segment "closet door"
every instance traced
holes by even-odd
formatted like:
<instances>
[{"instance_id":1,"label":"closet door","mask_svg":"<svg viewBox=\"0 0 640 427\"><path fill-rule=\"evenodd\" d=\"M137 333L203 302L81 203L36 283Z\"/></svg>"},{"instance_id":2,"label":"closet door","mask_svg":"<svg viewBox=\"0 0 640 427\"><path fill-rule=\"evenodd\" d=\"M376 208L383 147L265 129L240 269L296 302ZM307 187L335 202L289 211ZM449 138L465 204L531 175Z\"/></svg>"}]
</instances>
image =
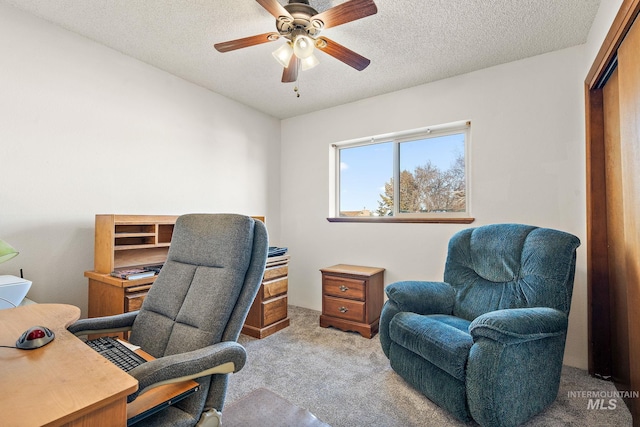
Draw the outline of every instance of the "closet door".
<instances>
[{"instance_id":1,"label":"closet door","mask_svg":"<svg viewBox=\"0 0 640 427\"><path fill-rule=\"evenodd\" d=\"M630 390L640 390L640 22L636 20L624 39L618 50L618 67L620 119L620 142L622 162L622 170L624 215L624 253L626 268L627 317L629 336L629 360ZM636 407L634 415L638 415L639 411ZM639 420L635 420L636 426Z\"/></svg>"},{"instance_id":2,"label":"closet door","mask_svg":"<svg viewBox=\"0 0 640 427\"><path fill-rule=\"evenodd\" d=\"M586 79L587 169L587 271L589 291L589 370L592 375L612 378L619 390L640 391L640 18L640 0L624 0L620 10ZM633 417L633 426L640 427L640 398L626 400Z\"/></svg>"},{"instance_id":3,"label":"closet door","mask_svg":"<svg viewBox=\"0 0 640 427\"><path fill-rule=\"evenodd\" d=\"M625 222L623 165L622 164L622 149L620 135L620 110L618 70L616 70L607 81L603 89L604 151L606 192L605 196L606 202L604 206L606 215L606 235L608 251L608 289L611 315L609 329L611 345L610 360L611 366L609 374L619 387L626 388L629 383L629 333L627 317L628 312L627 281L627 274L625 250L626 231Z\"/></svg>"}]
</instances>

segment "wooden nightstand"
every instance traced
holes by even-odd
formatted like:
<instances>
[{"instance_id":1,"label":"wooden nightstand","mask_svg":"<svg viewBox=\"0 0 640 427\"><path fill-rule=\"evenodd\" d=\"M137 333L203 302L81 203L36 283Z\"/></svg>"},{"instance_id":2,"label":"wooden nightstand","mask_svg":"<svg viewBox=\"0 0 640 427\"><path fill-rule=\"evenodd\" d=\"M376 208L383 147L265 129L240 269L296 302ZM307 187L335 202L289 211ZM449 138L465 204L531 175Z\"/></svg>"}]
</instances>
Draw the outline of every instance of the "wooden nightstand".
<instances>
[{"instance_id":1,"label":"wooden nightstand","mask_svg":"<svg viewBox=\"0 0 640 427\"><path fill-rule=\"evenodd\" d=\"M355 331L367 338L371 338L378 332L379 320L383 302L383 277L385 269L381 268L340 264L330 267L321 269L322 275L322 314L320 318L320 327L327 327L332 326L345 331Z\"/></svg>"}]
</instances>

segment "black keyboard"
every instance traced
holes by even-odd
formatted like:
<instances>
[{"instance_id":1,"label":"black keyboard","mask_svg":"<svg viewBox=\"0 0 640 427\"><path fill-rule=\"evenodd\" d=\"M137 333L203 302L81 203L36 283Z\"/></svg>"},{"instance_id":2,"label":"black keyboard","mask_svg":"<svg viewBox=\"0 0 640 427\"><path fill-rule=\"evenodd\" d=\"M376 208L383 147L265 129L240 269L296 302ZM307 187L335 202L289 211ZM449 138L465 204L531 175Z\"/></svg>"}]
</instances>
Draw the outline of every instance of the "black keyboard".
<instances>
[{"instance_id":1,"label":"black keyboard","mask_svg":"<svg viewBox=\"0 0 640 427\"><path fill-rule=\"evenodd\" d=\"M127 347L116 339L111 337L101 337L96 339L85 341L89 346L104 357L126 372L127 372L145 362L146 360Z\"/></svg>"}]
</instances>

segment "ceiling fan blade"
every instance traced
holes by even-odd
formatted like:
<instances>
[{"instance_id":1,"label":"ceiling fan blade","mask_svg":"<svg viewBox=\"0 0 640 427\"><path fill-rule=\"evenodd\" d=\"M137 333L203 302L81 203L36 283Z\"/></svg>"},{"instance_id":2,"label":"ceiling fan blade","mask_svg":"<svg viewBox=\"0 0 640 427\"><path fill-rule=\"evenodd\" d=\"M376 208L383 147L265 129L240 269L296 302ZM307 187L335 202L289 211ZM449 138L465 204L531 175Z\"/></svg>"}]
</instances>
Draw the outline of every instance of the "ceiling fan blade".
<instances>
[{"instance_id":1,"label":"ceiling fan blade","mask_svg":"<svg viewBox=\"0 0 640 427\"><path fill-rule=\"evenodd\" d=\"M214 45L215 49L221 52L226 52L235 50L277 40L280 36L279 33L271 32L239 39L218 43Z\"/></svg>"},{"instance_id":2,"label":"ceiling fan blade","mask_svg":"<svg viewBox=\"0 0 640 427\"><path fill-rule=\"evenodd\" d=\"M256 0L259 4L277 19L281 16L289 17L293 19L289 12L276 0Z\"/></svg>"},{"instance_id":3,"label":"ceiling fan blade","mask_svg":"<svg viewBox=\"0 0 640 427\"><path fill-rule=\"evenodd\" d=\"M289 83L294 82L297 80L300 63L300 60L294 55L292 55L288 67L284 68L281 82L285 83Z\"/></svg>"},{"instance_id":4,"label":"ceiling fan blade","mask_svg":"<svg viewBox=\"0 0 640 427\"><path fill-rule=\"evenodd\" d=\"M350 0L318 14L312 17L312 20L321 20L324 24L324 28L328 28L336 26L372 15L377 13L377 8L373 0Z\"/></svg>"},{"instance_id":5,"label":"ceiling fan blade","mask_svg":"<svg viewBox=\"0 0 640 427\"><path fill-rule=\"evenodd\" d=\"M343 46L325 37L318 37L316 44L317 48L341 61L350 66L360 71L364 70L370 63L370 60Z\"/></svg>"}]
</instances>

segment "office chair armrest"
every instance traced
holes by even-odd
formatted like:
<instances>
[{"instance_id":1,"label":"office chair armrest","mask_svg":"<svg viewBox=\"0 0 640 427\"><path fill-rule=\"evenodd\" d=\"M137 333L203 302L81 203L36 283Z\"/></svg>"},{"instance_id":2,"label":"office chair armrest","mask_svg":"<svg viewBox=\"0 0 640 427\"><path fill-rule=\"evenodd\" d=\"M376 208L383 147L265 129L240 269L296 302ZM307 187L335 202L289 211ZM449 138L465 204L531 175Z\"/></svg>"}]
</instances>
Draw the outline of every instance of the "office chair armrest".
<instances>
[{"instance_id":1,"label":"office chair armrest","mask_svg":"<svg viewBox=\"0 0 640 427\"><path fill-rule=\"evenodd\" d=\"M139 311L135 311L116 315L94 318L81 319L70 325L67 329L72 333L77 336L104 333L111 333L129 331Z\"/></svg>"},{"instance_id":2,"label":"office chair armrest","mask_svg":"<svg viewBox=\"0 0 640 427\"><path fill-rule=\"evenodd\" d=\"M131 370L129 374L135 377L139 383L138 391L127 397L129 403L139 395L155 387L163 385L216 374L225 374L237 372L243 367L246 361L246 352L243 346L235 342L228 341L219 343L206 347L188 352L162 357L143 364Z\"/></svg>"},{"instance_id":3,"label":"office chair armrest","mask_svg":"<svg viewBox=\"0 0 640 427\"><path fill-rule=\"evenodd\" d=\"M489 312L478 317L469 325L469 332L475 341L482 337L505 344L516 344L565 334L568 326L568 317L562 312L553 308L543 307L506 309Z\"/></svg>"},{"instance_id":4,"label":"office chair armrest","mask_svg":"<svg viewBox=\"0 0 640 427\"><path fill-rule=\"evenodd\" d=\"M396 303L399 311L413 312L419 314L452 314L455 298L455 291L448 283L442 282L416 281L402 281L393 283L387 286L385 290L389 299Z\"/></svg>"}]
</instances>

